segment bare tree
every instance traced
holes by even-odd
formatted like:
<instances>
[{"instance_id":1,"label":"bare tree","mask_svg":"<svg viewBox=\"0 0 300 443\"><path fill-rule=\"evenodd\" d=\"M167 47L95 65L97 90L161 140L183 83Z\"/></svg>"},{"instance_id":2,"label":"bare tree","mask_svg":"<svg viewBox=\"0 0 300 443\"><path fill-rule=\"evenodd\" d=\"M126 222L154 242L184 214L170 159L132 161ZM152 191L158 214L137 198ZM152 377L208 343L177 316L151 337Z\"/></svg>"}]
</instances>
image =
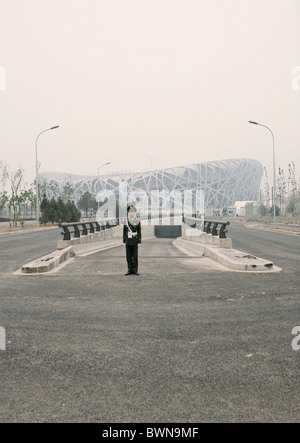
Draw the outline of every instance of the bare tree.
<instances>
[{"instance_id":1,"label":"bare tree","mask_svg":"<svg viewBox=\"0 0 300 443\"><path fill-rule=\"evenodd\" d=\"M268 174L266 167L264 169L264 180L265 178L264 192L266 200L266 206L269 207L270 205L270 188Z\"/></svg>"},{"instance_id":2,"label":"bare tree","mask_svg":"<svg viewBox=\"0 0 300 443\"><path fill-rule=\"evenodd\" d=\"M285 201L287 193L287 187L285 175L284 170L280 167L279 166L279 170L277 182L277 189L280 206L280 211L282 214L282 209L285 204Z\"/></svg>"},{"instance_id":3,"label":"bare tree","mask_svg":"<svg viewBox=\"0 0 300 443\"><path fill-rule=\"evenodd\" d=\"M288 175L289 190L292 194L296 194L297 192L297 183L295 169L295 164L293 161L290 165L289 163L289 177Z\"/></svg>"},{"instance_id":4,"label":"bare tree","mask_svg":"<svg viewBox=\"0 0 300 443\"><path fill-rule=\"evenodd\" d=\"M288 183L289 187L288 198L288 213L294 215L299 209L300 200L299 195L297 182L295 168L295 164L293 161L289 166L289 170Z\"/></svg>"},{"instance_id":5,"label":"bare tree","mask_svg":"<svg viewBox=\"0 0 300 443\"><path fill-rule=\"evenodd\" d=\"M16 226L17 228L18 210L20 199L20 194L21 188L24 183L24 171L22 168L18 168L16 171L10 172L7 165L1 162L0 167L1 168L0 179L3 185L4 185L8 182L11 191L10 196L8 202L10 209L10 214L11 222L15 228Z\"/></svg>"}]
</instances>

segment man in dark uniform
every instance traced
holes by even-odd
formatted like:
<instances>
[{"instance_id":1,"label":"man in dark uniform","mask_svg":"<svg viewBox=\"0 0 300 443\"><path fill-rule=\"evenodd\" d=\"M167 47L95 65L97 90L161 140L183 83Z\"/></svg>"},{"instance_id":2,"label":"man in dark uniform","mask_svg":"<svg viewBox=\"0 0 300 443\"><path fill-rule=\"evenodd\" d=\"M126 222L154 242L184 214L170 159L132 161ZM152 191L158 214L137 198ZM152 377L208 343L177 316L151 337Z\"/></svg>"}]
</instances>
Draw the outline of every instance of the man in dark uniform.
<instances>
[{"instance_id":1,"label":"man in dark uniform","mask_svg":"<svg viewBox=\"0 0 300 443\"><path fill-rule=\"evenodd\" d=\"M128 217L124 225L123 232L123 242L126 246L126 255L128 266L128 271L126 276L131 274L138 275L138 246L141 242L141 224L140 220L136 218L136 208L132 205L127 207Z\"/></svg>"}]
</instances>

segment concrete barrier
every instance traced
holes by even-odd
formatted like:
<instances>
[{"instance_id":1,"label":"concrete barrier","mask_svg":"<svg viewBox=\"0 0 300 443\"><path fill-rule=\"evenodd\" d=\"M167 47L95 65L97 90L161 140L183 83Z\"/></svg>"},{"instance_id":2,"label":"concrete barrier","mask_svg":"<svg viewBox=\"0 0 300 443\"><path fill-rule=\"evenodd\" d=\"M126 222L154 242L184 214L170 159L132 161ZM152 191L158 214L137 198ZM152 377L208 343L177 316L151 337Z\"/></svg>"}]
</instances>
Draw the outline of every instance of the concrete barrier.
<instances>
[{"instance_id":1,"label":"concrete barrier","mask_svg":"<svg viewBox=\"0 0 300 443\"><path fill-rule=\"evenodd\" d=\"M97 232L69 240L59 240L57 243L57 250L41 258L22 266L21 271L22 273L31 274L37 274L49 272L70 258L77 256L85 256L115 247L121 246L123 243L123 226L119 226L106 230ZM142 240L155 238L154 233L155 226L144 225L146 226L142 226Z\"/></svg>"},{"instance_id":2,"label":"concrete barrier","mask_svg":"<svg viewBox=\"0 0 300 443\"><path fill-rule=\"evenodd\" d=\"M203 244L216 246L222 248L231 249L232 247L232 239L230 238L219 238L218 236L214 236L211 234L207 234L204 232L198 231L197 229L189 227L189 226L184 223L182 225L182 238L185 240L196 242Z\"/></svg>"},{"instance_id":3,"label":"concrete barrier","mask_svg":"<svg viewBox=\"0 0 300 443\"><path fill-rule=\"evenodd\" d=\"M252 255L232 248L232 239L228 238L224 239L219 238L210 234L202 233L184 224L183 223L182 232L182 236L174 241L173 244L180 249L188 251L194 254L207 257L215 261L231 270L247 272L279 272L283 269L275 266L273 262Z\"/></svg>"},{"instance_id":4,"label":"concrete barrier","mask_svg":"<svg viewBox=\"0 0 300 443\"><path fill-rule=\"evenodd\" d=\"M38 274L48 272L58 266L62 263L75 255L72 247L68 247L63 250L57 250L47 255L29 263L21 267L21 272L28 274Z\"/></svg>"},{"instance_id":5,"label":"concrete barrier","mask_svg":"<svg viewBox=\"0 0 300 443\"><path fill-rule=\"evenodd\" d=\"M58 250L66 248L70 246L79 246L111 240L115 240L120 241L122 238L123 226L118 226L116 227L105 230L81 236L81 237L77 238L73 238L70 240L59 240L57 243L57 248Z\"/></svg>"}]
</instances>

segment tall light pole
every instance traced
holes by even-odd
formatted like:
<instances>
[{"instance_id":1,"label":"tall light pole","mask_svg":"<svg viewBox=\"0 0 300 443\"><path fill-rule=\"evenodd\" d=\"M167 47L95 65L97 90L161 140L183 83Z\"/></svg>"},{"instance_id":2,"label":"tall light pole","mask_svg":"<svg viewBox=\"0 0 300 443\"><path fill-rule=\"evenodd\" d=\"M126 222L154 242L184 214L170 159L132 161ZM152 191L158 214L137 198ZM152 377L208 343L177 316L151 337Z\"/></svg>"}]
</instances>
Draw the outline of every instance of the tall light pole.
<instances>
[{"instance_id":1,"label":"tall light pole","mask_svg":"<svg viewBox=\"0 0 300 443\"><path fill-rule=\"evenodd\" d=\"M37 228L41 227L40 226L39 219L39 194L38 190L39 186L39 182L38 165L37 151L38 145L38 140L41 134L48 131L59 128L59 126L55 126L43 131L37 136L36 141L35 158L36 156L36 212Z\"/></svg>"},{"instance_id":2,"label":"tall light pole","mask_svg":"<svg viewBox=\"0 0 300 443\"><path fill-rule=\"evenodd\" d=\"M97 177L99 177L99 170L103 167L107 165L111 164L111 162L108 162L100 166L99 167L97 173Z\"/></svg>"},{"instance_id":3,"label":"tall light pole","mask_svg":"<svg viewBox=\"0 0 300 443\"><path fill-rule=\"evenodd\" d=\"M272 135L273 143L273 221L274 229L276 229L276 206L275 202L276 192L276 169L275 150L275 141L274 134L270 128L264 125L257 122L251 121L248 122L251 124L261 126L269 130Z\"/></svg>"}]
</instances>

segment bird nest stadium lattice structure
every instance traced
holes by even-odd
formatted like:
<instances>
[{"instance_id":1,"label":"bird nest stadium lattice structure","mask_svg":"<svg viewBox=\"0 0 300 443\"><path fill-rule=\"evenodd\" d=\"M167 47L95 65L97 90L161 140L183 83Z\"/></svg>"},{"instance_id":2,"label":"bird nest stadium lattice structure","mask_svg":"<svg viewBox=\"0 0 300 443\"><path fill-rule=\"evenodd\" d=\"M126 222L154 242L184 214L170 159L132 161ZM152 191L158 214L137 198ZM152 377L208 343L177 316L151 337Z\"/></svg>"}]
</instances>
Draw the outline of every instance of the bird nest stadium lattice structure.
<instances>
[{"instance_id":1,"label":"bird nest stadium lattice structure","mask_svg":"<svg viewBox=\"0 0 300 443\"><path fill-rule=\"evenodd\" d=\"M77 200L87 191L95 195L104 190L118 192L121 183L126 183L128 192L143 191L148 195L153 191L173 191L200 190L204 191L204 203L205 209L223 209L234 205L236 201L250 201L257 200L263 175L263 165L258 161L251 159L229 159L231 160L216 161L138 173L125 173L94 176L86 176L58 173L45 173L41 174L41 181L47 182L47 189L55 196L59 195L67 182L74 188L74 199Z\"/></svg>"}]
</instances>

